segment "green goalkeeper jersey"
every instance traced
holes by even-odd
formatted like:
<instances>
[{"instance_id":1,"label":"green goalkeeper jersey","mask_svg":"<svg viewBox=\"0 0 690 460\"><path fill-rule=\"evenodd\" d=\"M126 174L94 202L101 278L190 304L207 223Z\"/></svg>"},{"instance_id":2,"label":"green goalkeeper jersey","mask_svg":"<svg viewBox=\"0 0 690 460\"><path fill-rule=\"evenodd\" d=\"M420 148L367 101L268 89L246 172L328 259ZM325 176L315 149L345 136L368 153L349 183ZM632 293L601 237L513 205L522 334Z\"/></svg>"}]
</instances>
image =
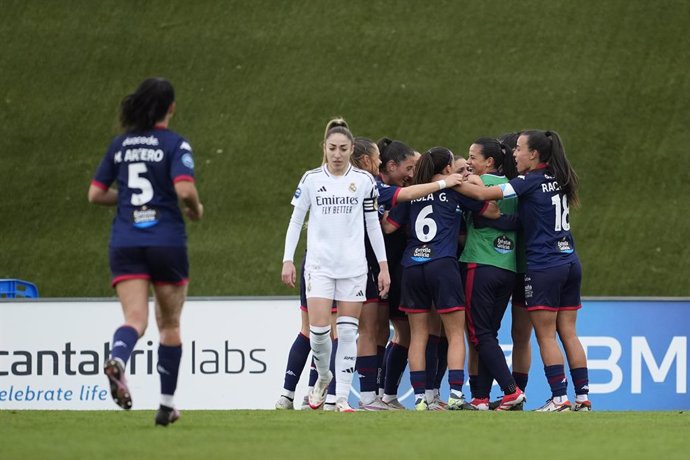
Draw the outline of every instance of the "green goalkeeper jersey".
<instances>
[{"instance_id":1,"label":"green goalkeeper jersey","mask_svg":"<svg viewBox=\"0 0 690 460\"><path fill-rule=\"evenodd\" d=\"M516 272L516 250L517 240L515 231L502 231L489 227L475 228L472 215L467 213L466 217L467 239L462 253L459 260L465 263L475 263L485 265L489 265ZM502 214L515 214L517 210L517 198L499 200L498 205ZM490 174L485 174L480 177L485 186L492 186L507 183L506 177Z\"/></svg>"}]
</instances>

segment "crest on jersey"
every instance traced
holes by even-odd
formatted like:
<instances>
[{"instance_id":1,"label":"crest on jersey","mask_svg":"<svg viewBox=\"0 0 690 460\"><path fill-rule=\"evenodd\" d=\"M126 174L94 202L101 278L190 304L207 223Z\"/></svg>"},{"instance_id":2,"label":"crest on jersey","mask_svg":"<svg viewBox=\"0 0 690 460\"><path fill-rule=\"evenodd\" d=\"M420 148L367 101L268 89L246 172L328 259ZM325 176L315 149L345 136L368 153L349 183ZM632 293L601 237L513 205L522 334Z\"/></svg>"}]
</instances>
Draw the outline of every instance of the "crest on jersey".
<instances>
[{"instance_id":1,"label":"crest on jersey","mask_svg":"<svg viewBox=\"0 0 690 460\"><path fill-rule=\"evenodd\" d=\"M349 190L354 193L355 192L357 191L357 188L354 182L351 182L349 186Z\"/></svg>"},{"instance_id":2,"label":"crest on jersey","mask_svg":"<svg viewBox=\"0 0 690 460\"><path fill-rule=\"evenodd\" d=\"M300 197L301 193L301 189L298 187L295 192L294 194L294 198L296 199Z\"/></svg>"}]
</instances>

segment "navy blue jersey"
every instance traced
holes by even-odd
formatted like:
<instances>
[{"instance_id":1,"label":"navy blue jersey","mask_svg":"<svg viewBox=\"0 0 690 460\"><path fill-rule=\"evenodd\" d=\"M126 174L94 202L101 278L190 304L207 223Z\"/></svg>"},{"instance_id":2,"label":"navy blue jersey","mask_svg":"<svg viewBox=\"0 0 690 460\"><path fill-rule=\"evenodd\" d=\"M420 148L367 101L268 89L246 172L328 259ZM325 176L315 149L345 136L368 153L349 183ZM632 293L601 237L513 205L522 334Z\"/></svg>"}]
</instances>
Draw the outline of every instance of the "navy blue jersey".
<instances>
[{"instance_id":1,"label":"navy blue jersey","mask_svg":"<svg viewBox=\"0 0 690 460\"><path fill-rule=\"evenodd\" d=\"M409 235L401 263L405 267L428 262L434 260L447 257L457 258L458 237L462 216L462 211L470 211L479 213L484 209L485 203L464 196L452 189L445 189L433 193L429 195L398 206L391 211L388 218L396 224L408 223Z\"/></svg>"},{"instance_id":2,"label":"navy blue jersey","mask_svg":"<svg viewBox=\"0 0 690 460\"><path fill-rule=\"evenodd\" d=\"M117 212L113 221L110 243L110 247L183 246L187 245L184 222L173 183L180 181L194 181L194 166L190 144L179 135L167 129L156 129L141 133L127 133L114 138L96 172L92 184L106 190L117 180L118 196Z\"/></svg>"},{"instance_id":3,"label":"navy blue jersey","mask_svg":"<svg viewBox=\"0 0 690 460\"><path fill-rule=\"evenodd\" d=\"M405 229L401 229L390 234L384 234L384 240L389 267L393 265L397 265L401 259L407 243L407 235ZM379 195L378 200L378 205L379 218L382 218L385 212L389 211L397 205L397 197L402 187L395 185L389 185L384 183L380 177L376 177L376 184Z\"/></svg>"},{"instance_id":4,"label":"navy blue jersey","mask_svg":"<svg viewBox=\"0 0 690 460\"><path fill-rule=\"evenodd\" d=\"M518 205L520 220L522 224L526 245L527 266L531 269L541 269L553 267L573 262L577 259L573 237L570 231L568 200L554 177L544 168L531 171L523 176L518 176L502 186L505 198L517 195L519 198Z\"/></svg>"}]
</instances>

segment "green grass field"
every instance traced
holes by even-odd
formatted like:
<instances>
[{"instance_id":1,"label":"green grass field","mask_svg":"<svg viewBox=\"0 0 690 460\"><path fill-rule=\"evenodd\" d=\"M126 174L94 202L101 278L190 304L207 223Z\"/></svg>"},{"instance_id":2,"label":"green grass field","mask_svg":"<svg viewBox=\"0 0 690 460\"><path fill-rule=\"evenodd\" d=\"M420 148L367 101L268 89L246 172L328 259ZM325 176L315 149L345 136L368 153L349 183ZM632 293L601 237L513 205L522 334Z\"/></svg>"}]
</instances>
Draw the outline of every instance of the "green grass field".
<instances>
[{"instance_id":1,"label":"green grass field","mask_svg":"<svg viewBox=\"0 0 690 460\"><path fill-rule=\"evenodd\" d=\"M148 75L166 75L177 87L178 111L171 127L188 137L194 149L199 187L207 215L199 225L190 225L191 295L285 295L295 293L280 285L279 274L292 193L302 173L320 163L319 145L326 121L333 115L344 115L357 135L400 138L421 151L438 144L464 153L474 138L532 127L560 131L568 154L581 179L582 209L572 212L572 228L584 269L583 295L690 295L690 245L686 244L690 207L682 193L690 178L687 132L690 125L690 3L685 0L624 0L561 2L538 0L476 2L439 0L429 2L353 0L349 2L176 0L47 2L35 0L3 0L0 18L0 159L0 188L0 276L36 281L44 297L110 296L107 245L112 211L87 204L87 186L116 128L116 112L120 99Z\"/></svg>"},{"instance_id":2,"label":"green grass field","mask_svg":"<svg viewBox=\"0 0 690 460\"><path fill-rule=\"evenodd\" d=\"M127 458L164 459L217 459L237 458L294 459L316 458L339 459L433 459L467 458L592 459L686 459L690 446L690 412L628 412L539 414L535 413L461 413L443 412L417 413L411 412L346 414L262 411L186 411L179 422L167 428L153 427L153 411L116 412L90 412L0 411L0 457L4 460L32 458L68 459L97 458L102 460Z\"/></svg>"}]
</instances>

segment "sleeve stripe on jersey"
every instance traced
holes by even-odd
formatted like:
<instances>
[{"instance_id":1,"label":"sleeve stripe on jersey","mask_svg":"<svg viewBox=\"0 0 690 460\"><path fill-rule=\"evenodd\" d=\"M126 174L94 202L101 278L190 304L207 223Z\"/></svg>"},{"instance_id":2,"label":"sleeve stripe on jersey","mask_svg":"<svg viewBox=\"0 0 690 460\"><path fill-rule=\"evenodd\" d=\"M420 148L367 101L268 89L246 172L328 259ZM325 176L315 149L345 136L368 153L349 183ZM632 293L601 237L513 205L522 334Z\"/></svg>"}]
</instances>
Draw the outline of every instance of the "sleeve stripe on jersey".
<instances>
[{"instance_id":1,"label":"sleeve stripe on jersey","mask_svg":"<svg viewBox=\"0 0 690 460\"><path fill-rule=\"evenodd\" d=\"M365 198L363 201L363 208L365 212L373 212L377 211L375 204L375 199L373 198Z\"/></svg>"},{"instance_id":2,"label":"sleeve stripe on jersey","mask_svg":"<svg viewBox=\"0 0 690 460\"><path fill-rule=\"evenodd\" d=\"M92 180L90 184L102 190L106 191L110 188L109 187L102 183L96 180Z\"/></svg>"},{"instance_id":3,"label":"sleeve stripe on jersey","mask_svg":"<svg viewBox=\"0 0 690 460\"><path fill-rule=\"evenodd\" d=\"M387 216L385 220L396 228L400 228L400 224L394 220L389 216Z\"/></svg>"},{"instance_id":4,"label":"sleeve stripe on jersey","mask_svg":"<svg viewBox=\"0 0 690 460\"><path fill-rule=\"evenodd\" d=\"M394 194L393 199L392 197L391 207L392 207L396 206L398 197L399 194L402 189L403 188L398 187Z\"/></svg>"},{"instance_id":5,"label":"sleeve stripe on jersey","mask_svg":"<svg viewBox=\"0 0 690 460\"><path fill-rule=\"evenodd\" d=\"M486 200L483 204L482 208L479 213L479 215L483 215L484 211L485 212L489 205L489 202L487 201Z\"/></svg>"},{"instance_id":6,"label":"sleeve stripe on jersey","mask_svg":"<svg viewBox=\"0 0 690 460\"><path fill-rule=\"evenodd\" d=\"M503 193L503 198L511 198L517 196L517 194L514 189L510 183L504 183L506 184L501 184L499 185Z\"/></svg>"},{"instance_id":7,"label":"sleeve stripe on jersey","mask_svg":"<svg viewBox=\"0 0 690 460\"><path fill-rule=\"evenodd\" d=\"M195 182L195 181L194 177L187 175L178 175L180 176L175 177L173 181L174 183L183 182L181 181L191 182Z\"/></svg>"}]
</instances>

